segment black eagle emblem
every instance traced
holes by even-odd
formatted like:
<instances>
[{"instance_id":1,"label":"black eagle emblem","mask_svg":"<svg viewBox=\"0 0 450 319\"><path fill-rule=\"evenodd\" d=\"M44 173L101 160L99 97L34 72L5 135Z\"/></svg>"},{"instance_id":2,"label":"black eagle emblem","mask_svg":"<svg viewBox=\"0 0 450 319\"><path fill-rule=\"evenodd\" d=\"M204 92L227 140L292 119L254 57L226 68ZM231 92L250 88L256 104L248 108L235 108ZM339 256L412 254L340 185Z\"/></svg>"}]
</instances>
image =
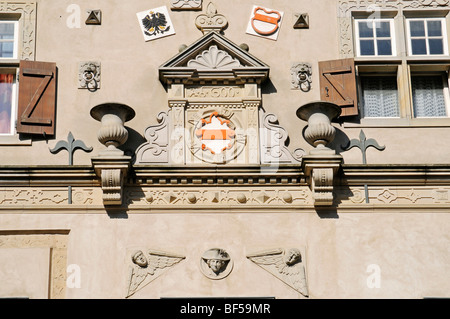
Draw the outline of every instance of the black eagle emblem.
<instances>
[{"instance_id":1,"label":"black eagle emblem","mask_svg":"<svg viewBox=\"0 0 450 319\"><path fill-rule=\"evenodd\" d=\"M171 25L167 26L167 21L165 15L162 13L150 11L148 15L147 15L142 19L142 23L145 29L144 33L149 36L152 36L157 34L160 33L162 34L170 30L170 26Z\"/></svg>"}]
</instances>

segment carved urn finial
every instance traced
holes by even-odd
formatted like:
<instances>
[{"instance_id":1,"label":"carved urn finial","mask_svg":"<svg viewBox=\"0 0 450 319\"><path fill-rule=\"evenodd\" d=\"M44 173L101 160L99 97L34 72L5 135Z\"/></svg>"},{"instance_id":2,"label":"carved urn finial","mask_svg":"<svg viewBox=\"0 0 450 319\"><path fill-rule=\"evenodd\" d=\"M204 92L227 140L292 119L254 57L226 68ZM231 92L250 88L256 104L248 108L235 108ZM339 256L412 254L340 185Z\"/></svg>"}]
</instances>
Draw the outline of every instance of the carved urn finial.
<instances>
[{"instance_id":1,"label":"carved urn finial","mask_svg":"<svg viewBox=\"0 0 450 319\"><path fill-rule=\"evenodd\" d=\"M217 10L215 5L211 2L207 5L206 14L202 14L197 17L195 21L197 28L201 30L204 34L212 31L221 32L228 24L226 17L220 14L217 14Z\"/></svg>"},{"instance_id":2,"label":"carved urn finial","mask_svg":"<svg viewBox=\"0 0 450 319\"><path fill-rule=\"evenodd\" d=\"M315 151L332 151L325 146L335 139L336 130L330 123L341 114L341 110L339 106L333 103L321 101L315 101L301 106L297 111L297 115L299 118L308 122L308 126L305 130L303 134L307 142L316 148Z\"/></svg>"},{"instance_id":3,"label":"carved urn finial","mask_svg":"<svg viewBox=\"0 0 450 319\"><path fill-rule=\"evenodd\" d=\"M117 148L124 144L128 138L128 132L124 125L124 123L134 118L135 112L132 108L126 105L118 103L103 103L105 104L98 105L91 109L90 113L93 118L101 122L101 127L98 133L98 140L108 148L101 152L100 155L107 156L123 156L125 153Z\"/></svg>"}]
</instances>

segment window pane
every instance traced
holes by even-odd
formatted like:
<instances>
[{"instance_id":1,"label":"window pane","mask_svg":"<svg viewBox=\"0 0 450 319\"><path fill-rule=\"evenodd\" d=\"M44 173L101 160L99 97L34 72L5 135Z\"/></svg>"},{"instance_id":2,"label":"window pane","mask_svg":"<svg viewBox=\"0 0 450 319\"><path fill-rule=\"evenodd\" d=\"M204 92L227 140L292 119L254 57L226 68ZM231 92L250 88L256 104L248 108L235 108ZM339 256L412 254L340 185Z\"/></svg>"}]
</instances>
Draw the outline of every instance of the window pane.
<instances>
[{"instance_id":1,"label":"window pane","mask_svg":"<svg viewBox=\"0 0 450 319\"><path fill-rule=\"evenodd\" d=\"M442 54L444 53L443 44L443 40L441 39L429 39L429 46L430 54Z\"/></svg>"},{"instance_id":2,"label":"window pane","mask_svg":"<svg viewBox=\"0 0 450 319\"><path fill-rule=\"evenodd\" d=\"M379 55L392 55L392 51L391 42L390 40L377 40L378 54Z\"/></svg>"},{"instance_id":3,"label":"window pane","mask_svg":"<svg viewBox=\"0 0 450 319\"><path fill-rule=\"evenodd\" d=\"M361 55L375 55L374 41L372 40L361 40L360 43L360 51Z\"/></svg>"},{"instance_id":4,"label":"window pane","mask_svg":"<svg viewBox=\"0 0 450 319\"><path fill-rule=\"evenodd\" d=\"M372 22L366 21L362 22L359 22L359 37L362 38L372 37L374 36Z\"/></svg>"},{"instance_id":5,"label":"window pane","mask_svg":"<svg viewBox=\"0 0 450 319\"><path fill-rule=\"evenodd\" d=\"M412 90L414 111L415 117L443 117L447 116L443 88L444 88L442 76L412 76Z\"/></svg>"},{"instance_id":6,"label":"window pane","mask_svg":"<svg viewBox=\"0 0 450 319\"><path fill-rule=\"evenodd\" d=\"M428 36L442 36L442 32L441 21L427 21Z\"/></svg>"},{"instance_id":7,"label":"window pane","mask_svg":"<svg viewBox=\"0 0 450 319\"><path fill-rule=\"evenodd\" d=\"M415 55L423 55L427 54L426 45L426 40L424 39L412 39L411 42L412 50L412 54Z\"/></svg>"},{"instance_id":8,"label":"window pane","mask_svg":"<svg viewBox=\"0 0 450 319\"><path fill-rule=\"evenodd\" d=\"M391 36L390 27L390 23L388 22L375 22L376 30L376 36L379 37L389 37Z\"/></svg>"},{"instance_id":9,"label":"window pane","mask_svg":"<svg viewBox=\"0 0 450 319\"><path fill-rule=\"evenodd\" d=\"M12 42L0 42L0 57L7 58L13 58L13 53L14 43Z\"/></svg>"},{"instance_id":10,"label":"window pane","mask_svg":"<svg viewBox=\"0 0 450 319\"><path fill-rule=\"evenodd\" d=\"M14 24L12 23L0 23L0 38L3 39L14 39Z\"/></svg>"},{"instance_id":11,"label":"window pane","mask_svg":"<svg viewBox=\"0 0 450 319\"><path fill-rule=\"evenodd\" d=\"M396 77L362 77L363 112L365 117L399 117L398 97L397 88L397 82Z\"/></svg>"},{"instance_id":12,"label":"window pane","mask_svg":"<svg viewBox=\"0 0 450 319\"><path fill-rule=\"evenodd\" d=\"M425 30L424 21L410 21L410 35L414 37L417 36L425 36Z\"/></svg>"},{"instance_id":13,"label":"window pane","mask_svg":"<svg viewBox=\"0 0 450 319\"><path fill-rule=\"evenodd\" d=\"M0 74L0 134L11 134L12 128L11 129L12 118L11 120L12 112L12 96L13 82L14 76L11 74Z\"/></svg>"}]
</instances>

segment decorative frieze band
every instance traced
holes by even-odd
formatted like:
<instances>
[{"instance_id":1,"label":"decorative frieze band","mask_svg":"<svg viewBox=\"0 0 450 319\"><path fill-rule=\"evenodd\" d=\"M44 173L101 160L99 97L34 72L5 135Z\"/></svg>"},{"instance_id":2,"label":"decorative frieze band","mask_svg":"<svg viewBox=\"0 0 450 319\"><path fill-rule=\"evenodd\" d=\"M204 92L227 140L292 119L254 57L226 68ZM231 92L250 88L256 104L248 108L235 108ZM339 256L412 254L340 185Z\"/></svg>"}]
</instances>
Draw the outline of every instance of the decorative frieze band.
<instances>
[{"instance_id":1,"label":"decorative frieze band","mask_svg":"<svg viewBox=\"0 0 450 319\"><path fill-rule=\"evenodd\" d=\"M167 185L163 188L157 187L126 187L123 196L124 205L131 209L143 207L181 207L185 208L200 207L236 207L264 207L309 208L314 204L316 195L307 186L291 187L280 187L272 186L262 187L237 184L233 187L217 189L216 187L208 188L212 184L198 182L199 188L186 188L185 184L179 185ZM413 208L426 206L430 208L450 205L450 187L368 187L369 204L366 203L364 187L347 187L339 186L334 189L335 198L333 203L339 207L347 207L352 206L362 209L367 206L373 207L390 205L394 206L407 206ZM0 210L18 207L34 207L38 209L54 207L70 207L74 209L89 206L94 207L103 205L103 192L100 187L92 188L84 188L74 187L73 192L73 203L68 205L67 188L24 188L16 189L0 188Z\"/></svg>"}]
</instances>

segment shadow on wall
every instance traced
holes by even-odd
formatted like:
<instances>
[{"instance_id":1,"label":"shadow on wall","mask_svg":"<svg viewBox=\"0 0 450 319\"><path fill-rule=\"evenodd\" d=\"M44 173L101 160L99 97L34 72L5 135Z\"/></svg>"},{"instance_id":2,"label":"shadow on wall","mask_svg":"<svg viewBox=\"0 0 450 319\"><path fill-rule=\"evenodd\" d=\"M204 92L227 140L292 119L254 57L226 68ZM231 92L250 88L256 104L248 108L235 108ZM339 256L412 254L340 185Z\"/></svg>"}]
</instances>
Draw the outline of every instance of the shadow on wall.
<instances>
[{"instance_id":1,"label":"shadow on wall","mask_svg":"<svg viewBox=\"0 0 450 319\"><path fill-rule=\"evenodd\" d=\"M136 153L137 148L146 142L146 140L140 133L135 130L131 128L126 126L126 128L128 131L128 138L126 142L121 146L118 148L125 152L126 157L127 156L131 156L132 158L131 162L134 163L135 159Z\"/></svg>"}]
</instances>

